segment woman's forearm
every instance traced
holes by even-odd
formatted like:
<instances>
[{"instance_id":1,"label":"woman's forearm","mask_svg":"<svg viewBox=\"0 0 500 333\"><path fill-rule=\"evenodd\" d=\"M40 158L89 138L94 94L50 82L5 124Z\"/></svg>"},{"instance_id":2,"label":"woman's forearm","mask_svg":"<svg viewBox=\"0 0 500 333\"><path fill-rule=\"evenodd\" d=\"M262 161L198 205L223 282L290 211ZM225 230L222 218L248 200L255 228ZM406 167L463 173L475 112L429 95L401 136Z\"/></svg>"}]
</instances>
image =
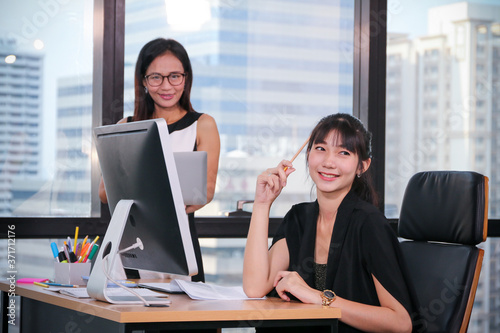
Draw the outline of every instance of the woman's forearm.
<instances>
[{"instance_id":1,"label":"woman's forearm","mask_svg":"<svg viewBox=\"0 0 500 333\"><path fill-rule=\"evenodd\" d=\"M249 297L263 297L270 289L272 282L269 276L270 268L268 250L268 236L269 214L270 206L266 204L254 204L245 250L243 272L243 288Z\"/></svg>"},{"instance_id":2,"label":"woman's forearm","mask_svg":"<svg viewBox=\"0 0 500 333\"><path fill-rule=\"evenodd\" d=\"M411 332L411 319L407 312L403 309L396 310L381 306L372 306L339 298L330 305L333 307L339 307L342 312L342 321L347 324L363 331L372 332Z\"/></svg>"}]
</instances>

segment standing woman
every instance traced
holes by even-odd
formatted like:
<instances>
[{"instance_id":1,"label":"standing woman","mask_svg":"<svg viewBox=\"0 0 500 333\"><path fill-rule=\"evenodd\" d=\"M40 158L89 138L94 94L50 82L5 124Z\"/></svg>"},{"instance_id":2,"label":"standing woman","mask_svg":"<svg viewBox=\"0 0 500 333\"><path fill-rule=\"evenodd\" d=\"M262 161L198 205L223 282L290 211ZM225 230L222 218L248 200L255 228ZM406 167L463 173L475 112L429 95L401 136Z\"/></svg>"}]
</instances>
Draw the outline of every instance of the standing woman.
<instances>
[{"instance_id":1,"label":"standing woman","mask_svg":"<svg viewBox=\"0 0 500 333\"><path fill-rule=\"evenodd\" d=\"M139 54L135 70L135 97L134 116L121 119L118 123L160 118L166 119L173 151L207 151L207 203L213 199L215 189L220 149L220 138L215 120L207 114L199 113L193 109L190 99L190 94L193 81L193 72L188 55L184 47L178 42L172 39L158 38L147 43L142 49ZM205 281L200 248L194 221L194 212L204 206L186 206L186 213L188 213L190 228L198 264L198 275L193 276L193 281ZM102 179L99 188L99 195L102 202L107 203L107 197Z\"/></svg>"},{"instance_id":2,"label":"standing woman","mask_svg":"<svg viewBox=\"0 0 500 333\"><path fill-rule=\"evenodd\" d=\"M261 297L274 290L285 302L293 298L305 302L341 308L339 332L412 332L412 319L417 309L413 289L409 283L398 240L382 213L375 207L376 197L368 172L371 161L371 135L357 118L347 114L335 114L323 118L312 131L307 150L307 159L309 174L316 187L317 201L294 205L286 215L273 240L273 245L268 250L268 228L270 207L286 184L288 176L295 171L290 161L283 161L275 168L268 169L258 177L251 221L244 258L243 287L249 297Z\"/></svg>"}]
</instances>

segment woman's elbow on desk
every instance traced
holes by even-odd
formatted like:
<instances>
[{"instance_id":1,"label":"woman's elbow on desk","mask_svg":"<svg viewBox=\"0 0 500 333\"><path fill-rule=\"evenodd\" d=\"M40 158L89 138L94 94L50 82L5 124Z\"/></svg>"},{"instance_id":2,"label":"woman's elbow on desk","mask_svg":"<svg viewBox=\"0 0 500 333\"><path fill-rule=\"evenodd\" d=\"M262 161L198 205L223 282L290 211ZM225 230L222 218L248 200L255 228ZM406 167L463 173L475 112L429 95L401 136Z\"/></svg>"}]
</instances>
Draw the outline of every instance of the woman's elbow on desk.
<instances>
[{"instance_id":1,"label":"woman's elbow on desk","mask_svg":"<svg viewBox=\"0 0 500 333\"><path fill-rule=\"evenodd\" d=\"M257 284L254 284L250 285L244 281L243 284L243 289L248 298L261 298L265 296L266 296L269 291L264 290L264 288L263 288Z\"/></svg>"}]
</instances>

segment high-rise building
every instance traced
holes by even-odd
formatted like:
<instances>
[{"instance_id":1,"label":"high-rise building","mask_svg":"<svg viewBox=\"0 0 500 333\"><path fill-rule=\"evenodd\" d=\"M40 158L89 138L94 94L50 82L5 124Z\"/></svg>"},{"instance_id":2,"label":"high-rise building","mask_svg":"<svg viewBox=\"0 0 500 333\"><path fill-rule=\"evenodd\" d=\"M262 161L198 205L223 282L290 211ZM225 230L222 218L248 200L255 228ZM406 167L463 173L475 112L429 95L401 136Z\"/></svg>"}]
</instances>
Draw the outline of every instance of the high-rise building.
<instances>
[{"instance_id":1,"label":"high-rise building","mask_svg":"<svg viewBox=\"0 0 500 333\"><path fill-rule=\"evenodd\" d=\"M18 49L16 41L12 39L0 39L0 92L0 216L11 216L17 205L16 200L26 198L33 190L34 183L40 180L43 148L41 144L42 128L42 118L41 114L42 106L43 56Z\"/></svg>"},{"instance_id":2,"label":"high-rise building","mask_svg":"<svg viewBox=\"0 0 500 333\"><path fill-rule=\"evenodd\" d=\"M89 216L91 209L91 166L92 128L92 74L82 75L76 77L63 77L58 80L57 113L57 138L55 172L51 193L53 198L51 202L51 215Z\"/></svg>"},{"instance_id":3,"label":"high-rise building","mask_svg":"<svg viewBox=\"0 0 500 333\"><path fill-rule=\"evenodd\" d=\"M387 52L387 151L386 175L389 191L386 191L386 203L398 205L409 176L417 171L429 169L445 169L474 170L489 176L491 188L498 188L500 181L498 168L500 147L500 130L499 125L500 105L498 95L493 93L498 90L500 75L499 63L500 49L500 6L469 4L465 2L429 9L429 34L411 40L405 35L389 33ZM490 193L490 215L497 216L500 212L500 196L496 189Z\"/></svg>"}]
</instances>

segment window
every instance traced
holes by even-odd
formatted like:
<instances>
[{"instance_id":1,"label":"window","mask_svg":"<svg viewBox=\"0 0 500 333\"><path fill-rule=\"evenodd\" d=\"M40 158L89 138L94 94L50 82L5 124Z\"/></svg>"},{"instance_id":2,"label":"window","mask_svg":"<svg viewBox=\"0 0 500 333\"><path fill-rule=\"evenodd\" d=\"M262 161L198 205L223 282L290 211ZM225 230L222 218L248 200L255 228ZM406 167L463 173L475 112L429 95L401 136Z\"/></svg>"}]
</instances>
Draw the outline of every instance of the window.
<instances>
[{"instance_id":1,"label":"window","mask_svg":"<svg viewBox=\"0 0 500 333\"><path fill-rule=\"evenodd\" d=\"M283 159L290 159L308 136L314 125L322 116L338 112L353 113L353 63L354 7L351 1L312 2L304 0L288 1L211 2L204 0L195 1L200 11L199 16L193 14L191 6L179 1L160 1L126 0L125 69L125 116L133 115L134 81L134 68L139 51L145 43L159 36L178 40L187 50L192 64L194 79L191 98L194 109L213 116L217 123L221 139L221 151L216 192L213 201L198 212L197 216L221 216L235 209L237 200L253 200L256 177L266 168L274 166ZM201 239L206 280L226 284L241 283L242 261L245 239L211 239ZM293 163L297 169L294 181L290 181L273 206L272 215L282 217L294 203L311 200L311 186L306 173L303 153Z\"/></svg>"},{"instance_id":2,"label":"window","mask_svg":"<svg viewBox=\"0 0 500 333\"><path fill-rule=\"evenodd\" d=\"M11 3L0 14L3 25L9 27L9 32L0 39L2 85L0 89L0 104L7 103L5 121L0 123L0 131L9 131L9 140L0 143L0 150L8 152L0 168L9 168L11 172L0 176L8 180L8 186L0 187L0 196L6 199L0 207L0 216L34 217L39 216L92 216L90 201L91 178L88 169L77 182L69 182L65 175L66 170L90 167L76 154L61 156L61 151L71 152L77 148L88 160L91 139L89 130L78 136L74 134L91 127L91 108L84 114L67 116L63 111L73 106L91 105L91 96L88 89L72 93L60 94L76 87L91 87L92 65L92 32L93 10L92 2L66 2L51 6L36 0L27 1ZM86 192L88 196L73 196L73 207L64 208L57 199L75 191ZM15 55L15 61L7 63L4 59L9 55Z\"/></svg>"},{"instance_id":3,"label":"window","mask_svg":"<svg viewBox=\"0 0 500 333\"><path fill-rule=\"evenodd\" d=\"M159 36L178 40L187 50L193 67L194 77L191 99L195 110L213 116L217 122L221 140L220 168L214 200L200 211L196 216L220 216L235 209L237 200L252 200L256 176L266 168L273 166L283 159L290 159L308 136L314 125L322 116L338 112L353 113L353 68L354 6L352 1L258 1L212 2L205 0L194 1L201 12L195 16L186 1L126 0L125 69L125 105L133 106L134 90L134 68L139 51L145 43ZM306 176L304 154L293 163L298 169L294 179L273 206L272 216L283 216L293 203L310 200L311 184ZM125 108L125 116L133 115L133 107Z\"/></svg>"},{"instance_id":4,"label":"window","mask_svg":"<svg viewBox=\"0 0 500 333\"><path fill-rule=\"evenodd\" d=\"M93 105L92 98L105 99L118 84L107 80L116 76L103 74L94 82L103 85L107 96L96 97L96 90L91 93L92 81L92 2L63 2L54 12L48 13L41 1L27 0L22 2L10 1L0 15L3 27L11 27L0 39L0 53L22 46L32 49L33 53L21 54L16 65L4 62L5 55L0 58L0 81L8 86L13 82L22 86L26 80L33 86L40 87L40 91L19 92L19 88L8 91L0 90L0 128L5 132L12 129L24 131L24 136L19 136L13 140L11 133L0 134L0 191L4 191L0 197L0 209L11 210L28 198L33 205L45 206L54 215L23 220L31 229L23 233L36 232L38 238L46 231L41 228L46 219L60 227L57 231L65 236L73 231L76 224L81 222L103 232L103 225L97 225L94 217L100 213L93 210L93 198L90 194L90 172L96 168L82 163L91 150L90 129L102 120L91 113L103 105ZM474 98L466 100L458 98L457 91L475 91L474 81L467 76L461 75L462 66L467 66L474 74L475 63L464 62L469 54L473 57L476 50L475 45L466 45L468 36L475 36L467 20L454 20L453 25L429 25L432 30L427 32L427 9L423 3L404 0L399 7L389 6L376 24L365 24L373 29L387 26L389 31L405 32L392 41L388 40L387 55L387 65L395 74L388 77L393 80L391 89L387 89L387 146L374 146L387 156L385 175L381 172L375 176L380 183L385 183L386 216L397 219L400 198L408 177L418 170L426 169L426 156L435 156L436 168L467 168L475 162L475 154L481 153L485 157L480 171L490 176L490 219L497 219L500 214L498 183L500 170L491 166L499 165L500 121L498 96L491 96L498 86L500 48L498 42L500 34L498 10L490 10L487 19L475 17L476 21L487 27L486 42L480 42L486 46L481 62L484 68L480 77L491 75L491 84L481 90L481 100L485 101L481 111L486 117L481 135L485 142L473 143L478 133L471 132L469 137L456 138L452 134L474 127L476 117L469 114ZM272 57L275 72L288 68L291 60L296 61L306 53L290 44L280 44L281 38L273 39L273 35L287 33L283 30L263 32L256 26L242 24L245 15L261 13L259 17L266 27L273 23L273 18L282 2L248 1L253 7L241 1L230 1L210 2L209 15L201 16L203 35L187 31L175 21L176 9L156 11L158 7L165 7L165 1L159 0L148 6L139 1L127 1L127 32L133 32L132 38L126 37L125 65L127 72L134 68L136 53L147 40L157 37L149 34L155 25L162 25L168 12L175 14L169 24L175 24L179 30L168 30L187 47L193 62L198 63L194 73L200 77L200 85L195 84L199 98L193 102L198 111L210 113L214 110L226 110L230 108L239 112L228 115L228 119L219 120L220 115L214 114L220 125L227 121L229 125L222 129L230 136L229 128L240 121L241 114L249 114L248 101L238 93L242 86L236 86L231 95L223 98L212 93L222 91L229 83L245 84L256 95L267 89L274 89L281 94L285 94L287 89L297 89L304 95L316 88L321 88L316 94L329 95L331 90L342 99L324 109L329 113L333 105L341 111L362 110L362 106L352 105L352 94L366 97L366 113L361 112L362 116L370 118L370 114L382 114L383 107L373 104L373 97L369 101L357 77L379 78L383 82L383 75L372 75L378 67L380 57L373 57L375 65L367 68L339 66L344 62L350 63L357 52L382 48L365 46L366 39L360 38L352 42L353 17L360 12L356 7L361 1L336 0L327 2L298 0L288 1L291 5L286 15L282 15L277 25L286 25L281 21L308 17L309 4L312 8L324 7L320 22L328 24L338 20L337 15L342 19L337 27L331 27L333 34L308 40L310 35L320 31L321 26L304 24L299 34L308 47L316 47L329 38L335 41L335 29L341 37L337 52L331 52L338 60L338 74L332 72L322 73L325 81L320 87L300 82L295 78L289 82L275 78L258 81L242 72L234 72L234 77L228 77L227 72L219 73L213 69L221 69L225 63L244 72L242 64L245 60L252 65L253 71L248 74L256 74L255 69L270 63L257 61L263 52L258 53L260 44L272 49L287 48L297 51L296 57L285 62L279 62ZM18 250L22 253L19 261L27 264L26 271L35 272L43 277L51 273L51 269L44 271L40 270L42 256L50 266L51 259L43 254L49 247L50 239L46 238L42 240L19 240ZM437 90L425 98L437 99L436 110L429 115L436 118L437 127L425 134L421 95L423 88L424 65L428 67ZM222 256L236 259L239 255L231 238L205 241L204 252L215 258ZM263 158L268 158L273 151L280 150L278 159L290 156L301 142L286 142L286 136L276 131L278 138L272 147L260 148ZM229 165L219 184L226 184L233 174L238 179L243 179L251 187L256 170L247 170L245 174L237 174L237 165ZM241 46L244 40L237 39L246 28L253 39L248 40L252 53L233 58L220 56L237 53L233 46ZM63 134L74 129L81 129L82 136L59 137L45 129L46 123L39 120L53 114L52 123ZM125 98L124 105L125 115L131 114L133 109L132 95L133 84L130 73L125 73ZM105 35L106 45L116 43L112 49L118 60L125 51L118 45L123 34L118 16L112 42ZM235 201L248 194L251 190L238 192L232 197L223 198L219 193L217 200L228 203L224 208L222 203L216 213L234 209ZM45 73L48 63L57 61L61 71L72 74L59 79L55 74L51 85L45 85L50 76ZM28 149L27 162L21 161L24 170L12 167L11 161L18 163L19 150L14 148L25 138L29 138L25 145ZM60 55L66 63L53 58L62 41L59 35L52 32L71 29L72 43L65 43ZM110 104L115 112L106 111L113 123L122 117L121 98L112 97ZM259 148L240 134L234 141L226 140L225 147L243 147L250 145L256 152ZM23 35L21 24L50 16L54 14L49 21L38 21L32 36ZM31 43L40 37L40 42L47 36L56 36L59 43L52 43L41 50L34 50ZM288 106L263 109L280 115L299 112L294 106L301 103L291 102ZM222 30L238 22L237 30L219 34L205 22L220 21ZM498 242L491 238L487 244L492 262L498 261ZM73 206L70 200L85 200L85 207L77 207L84 213L75 217L70 210ZM209 52L202 47L191 49L201 39L211 40L209 45L220 52ZM143 15L149 15L155 20L135 22L131 13L140 13L142 7ZM305 61L292 71L316 70L309 62ZM52 155L53 165L47 164L40 174L40 164L48 155ZM491 281L498 281L496 269L492 269L491 278L480 285L488 286ZM3 217L2 224L16 223L17 217ZM498 312L498 306L484 310L490 317ZM470 327L488 327L488 323L473 321ZM44 107L51 99L57 101L57 109ZM378 131L384 131L377 124L371 127L376 139ZM337 14L326 9L334 6L344 9ZM22 177L30 177L31 182L20 183L16 179ZM12 201L11 187L16 187L16 202ZM446 87L446 96L438 95L439 87ZM115 17L105 13L106 22L114 22ZM23 108L29 107L29 117L22 117ZM34 256L28 245L37 247L38 252ZM58 192L63 185L75 190ZM361 72L354 76L354 89L352 85L352 70ZM116 9L124 4L126 0L118 0ZM19 44L12 37L21 37L23 43ZM434 19L445 18L447 15L433 15ZM293 135L301 136L298 125ZM327 81L331 79L339 81L336 86ZM500 320L489 324L496 329ZM354 25L358 28L365 19L361 19ZM112 66L107 66L103 71L108 74ZM448 10L449 15L458 15L456 11ZM57 123L58 118L68 120L61 124ZM306 9L292 15L301 6ZM432 152L425 151L432 142ZM371 5L379 1L362 1ZM410 27L422 28L415 33ZM52 200L47 200L47 194L52 194ZM304 194L292 201L302 200ZM67 179L67 184L56 179ZM211 98L210 103L205 102L207 96ZM236 184L243 188L244 181ZM244 120L255 121L250 116ZM270 5L276 5L267 13ZM291 120L285 117L288 126ZM24 123L24 128L16 128ZM7 243L2 241L0 248ZM57 203L58 198L65 201ZM228 165L225 160L220 163ZM225 43L213 42L221 40ZM213 212L203 212L209 215Z\"/></svg>"},{"instance_id":5,"label":"window","mask_svg":"<svg viewBox=\"0 0 500 333\"><path fill-rule=\"evenodd\" d=\"M489 48L493 37L488 32L500 23L500 8L499 4L483 5L476 1L470 1L466 4L443 1L430 2L426 5L408 0L400 1L401 11L388 20L388 34L408 34L411 53L400 81L400 96L393 96L399 92L387 89L387 102L405 95L405 105L396 111L391 103L390 111L398 115L399 123L387 122L387 134L391 131L390 127L407 128L409 119L415 119L410 131L401 131L399 138L386 139L386 153L385 203L387 216L397 217L405 187L410 177L417 172L428 170L473 170L489 177L489 218L498 219L500 215L500 197L495 189L500 187L499 171L500 167L499 144L500 133L497 121L500 111L495 103L496 94L492 93L490 80L498 83L498 73L488 70L496 65L493 49ZM490 257L483 262L483 270L470 325L469 332L494 332L500 328L498 321L489 320L487 314L498 313L498 297L494 296L499 288L494 281L498 281L499 272L489 267L490 263L497 261L500 256L499 238L490 238L483 245ZM388 64L397 53L403 54L400 44L388 38ZM437 70L436 60L442 56L439 50L449 50L445 60L448 68L446 73ZM472 16L459 8L465 5L476 14ZM446 86L447 94L438 94L439 86ZM412 62L419 54L423 54L422 61ZM476 26L477 19L487 23ZM405 168L401 167L401 161L405 161ZM467 36L477 36L477 45L475 39ZM422 94L412 94L420 90Z\"/></svg>"}]
</instances>

